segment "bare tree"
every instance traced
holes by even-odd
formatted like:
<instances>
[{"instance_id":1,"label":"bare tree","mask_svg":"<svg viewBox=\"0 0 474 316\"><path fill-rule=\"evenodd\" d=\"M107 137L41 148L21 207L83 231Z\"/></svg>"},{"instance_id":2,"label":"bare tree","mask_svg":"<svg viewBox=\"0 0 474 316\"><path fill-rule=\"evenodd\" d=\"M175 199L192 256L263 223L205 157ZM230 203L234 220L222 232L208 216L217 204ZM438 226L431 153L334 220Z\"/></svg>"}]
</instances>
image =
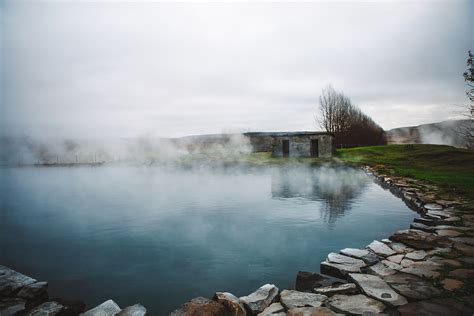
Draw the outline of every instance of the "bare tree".
<instances>
[{"instance_id":1,"label":"bare tree","mask_svg":"<svg viewBox=\"0 0 474 316\"><path fill-rule=\"evenodd\" d=\"M317 121L322 129L335 135L335 145L339 147L350 147L366 145L379 145L386 144L385 134L382 128L378 125L368 116L361 111L357 106L353 105L349 97L343 93L335 90L331 85L323 90L319 99L320 103L319 113L317 116Z\"/></svg>"},{"instance_id":2,"label":"bare tree","mask_svg":"<svg viewBox=\"0 0 474 316\"><path fill-rule=\"evenodd\" d=\"M463 75L468 88L466 94L469 102L466 106L466 110L462 115L466 117L468 121L460 126L459 132L466 142L466 147L469 149L474 149L474 55L468 50L467 68L468 67L467 71Z\"/></svg>"}]
</instances>

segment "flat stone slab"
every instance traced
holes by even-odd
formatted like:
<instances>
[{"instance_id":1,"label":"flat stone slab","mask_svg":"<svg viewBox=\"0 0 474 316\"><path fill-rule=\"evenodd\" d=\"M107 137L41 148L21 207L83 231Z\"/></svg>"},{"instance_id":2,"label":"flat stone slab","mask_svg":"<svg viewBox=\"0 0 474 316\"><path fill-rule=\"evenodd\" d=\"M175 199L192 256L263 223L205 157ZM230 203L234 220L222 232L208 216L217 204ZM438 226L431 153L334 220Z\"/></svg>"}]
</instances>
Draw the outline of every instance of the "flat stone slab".
<instances>
[{"instance_id":1,"label":"flat stone slab","mask_svg":"<svg viewBox=\"0 0 474 316\"><path fill-rule=\"evenodd\" d=\"M400 264L403 259L406 256L402 254L398 254L400 255L395 255L387 257L387 260L393 263Z\"/></svg>"},{"instance_id":2,"label":"flat stone slab","mask_svg":"<svg viewBox=\"0 0 474 316\"><path fill-rule=\"evenodd\" d=\"M25 286L18 292L17 297L28 299L28 300L39 299L43 298L46 299L48 295L47 290L48 292L48 283L46 282L36 282Z\"/></svg>"},{"instance_id":3,"label":"flat stone slab","mask_svg":"<svg viewBox=\"0 0 474 316\"><path fill-rule=\"evenodd\" d=\"M419 277L414 275L405 273L397 272L397 273L384 277L383 276L383 280L389 284L395 291L406 297L410 299L416 300L429 299L440 294L441 291L434 287L430 283Z\"/></svg>"},{"instance_id":4,"label":"flat stone slab","mask_svg":"<svg viewBox=\"0 0 474 316\"><path fill-rule=\"evenodd\" d=\"M437 244L436 243L438 237L433 234L418 230L411 229L407 230L402 230L397 232L390 237L390 239L396 241L401 242L407 245L416 249L428 250L436 248Z\"/></svg>"},{"instance_id":5,"label":"flat stone slab","mask_svg":"<svg viewBox=\"0 0 474 316\"><path fill-rule=\"evenodd\" d=\"M354 281L362 290L365 294L371 297L388 304L391 306L398 306L402 305L407 304L407 300L405 298L394 291L392 289L383 279L377 276L366 274L349 274L350 279Z\"/></svg>"},{"instance_id":6,"label":"flat stone slab","mask_svg":"<svg viewBox=\"0 0 474 316\"><path fill-rule=\"evenodd\" d=\"M9 268L5 266L0 265L0 297L6 297L19 290L23 287L30 284L37 282L37 280L24 275Z\"/></svg>"},{"instance_id":7,"label":"flat stone slab","mask_svg":"<svg viewBox=\"0 0 474 316\"><path fill-rule=\"evenodd\" d=\"M428 254L423 250L416 250L418 251L414 251L405 255L405 259L406 258L410 260L416 260L414 261L423 260Z\"/></svg>"},{"instance_id":8,"label":"flat stone slab","mask_svg":"<svg viewBox=\"0 0 474 316\"><path fill-rule=\"evenodd\" d=\"M442 210L443 208L443 206L438 204L432 203L427 203L429 204L425 204L423 207L428 210Z\"/></svg>"},{"instance_id":9,"label":"flat stone slab","mask_svg":"<svg viewBox=\"0 0 474 316\"><path fill-rule=\"evenodd\" d=\"M54 301L50 301L52 302L46 302L34 308L29 314L29 315L34 316L47 316L45 315L50 316L60 315L64 310L65 312L65 307L62 305ZM105 314L96 314L95 315L100 316L104 315L105 316L109 316Z\"/></svg>"},{"instance_id":10,"label":"flat stone slab","mask_svg":"<svg viewBox=\"0 0 474 316\"><path fill-rule=\"evenodd\" d=\"M397 271L386 266L384 263L380 262L376 264L369 267L368 269L368 273L375 275L382 276L387 276L393 274L395 274Z\"/></svg>"},{"instance_id":11,"label":"flat stone slab","mask_svg":"<svg viewBox=\"0 0 474 316\"><path fill-rule=\"evenodd\" d=\"M291 316L327 316L340 315L335 313L328 308L324 307L305 307L301 308L298 308L290 309L286 315Z\"/></svg>"},{"instance_id":12,"label":"flat stone slab","mask_svg":"<svg viewBox=\"0 0 474 316\"><path fill-rule=\"evenodd\" d=\"M286 316L287 314L284 307L281 303L277 302L275 303L273 303L262 312L257 315L259 316Z\"/></svg>"},{"instance_id":13,"label":"flat stone slab","mask_svg":"<svg viewBox=\"0 0 474 316\"><path fill-rule=\"evenodd\" d=\"M474 278L474 269L456 269L454 270L449 272L449 276L452 277L465 279L470 278Z\"/></svg>"},{"instance_id":14,"label":"flat stone slab","mask_svg":"<svg viewBox=\"0 0 474 316\"><path fill-rule=\"evenodd\" d=\"M467 245L463 243L456 243L452 246L457 250L458 250L464 254L464 255L472 257L473 255L474 257L474 246Z\"/></svg>"},{"instance_id":15,"label":"flat stone slab","mask_svg":"<svg viewBox=\"0 0 474 316\"><path fill-rule=\"evenodd\" d=\"M80 314L82 316L113 316L120 312L121 310L117 303L116 303L112 300L108 300L103 303L89 310L84 313Z\"/></svg>"},{"instance_id":16,"label":"flat stone slab","mask_svg":"<svg viewBox=\"0 0 474 316\"><path fill-rule=\"evenodd\" d=\"M321 274L313 272L299 271L297 274L295 285L295 289L299 291L307 292L311 292L315 288L333 285L336 284L341 284L347 281L345 281L331 277L321 275Z\"/></svg>"},{"instance_id":17,"label":"flat stone slab","mask_svg":"<svg viewBox=\"0 0 474 316\"><path fill-rule=\"evenodd\" d=\"M365 313L376 313L374 314L382 313L385 309L385 305L381 302L373 299L361 294L355 295L342 295L338 294L329 298L326 303L329 307L339 313L347 313L357 315L362 315Z\"/></svg>"},{"instance_id":18,"label":"flat stone slab","mask_svg":"<svg viewBox=\"0 0 474 316\"><path fill-rule=\"evenodd\" d=\"M335 253L330 253L325 261L320 264L321 273L325 274L339 278L346 279L348 273L355 272L360 272L360 269L366 266L365 262L361 260Z\"/></svg>"},{"instance_id":19,"label":"flat stone slab","mask_svg":"<svg viewBox=\"0 0 474 316\"><path fill-rule=\"evenodd\" d=\"M245 308L237 297L231 293L227 292L216 292L213 298L213 300L218 302L225 306L228 312L233 316L245 316L246 314Z\"/></svg>"},{"instance_id":20,"label":"flat stone slab","mask_svg":"<svg viewBox=\"0 0 474 316\"><path fill-rule=\"evenodd\" d=\"M410 303L400 307L397 310L401 316L433 316L462 315L470 315L474 314L474 308L471 306L465 305L454 299L433 299L431 300L425 300L417 302ZM468 298L472 300L472 297Z\"/></svg>"},{"instance_id":21,"label":"flat stone slab","mask_svg":"<svg viewBox=\"0 0 474 316\"><path fill-rule=\"evenodd\" d=\"M327 298L327 296L319 294L302 292L291 290L283 290L280 295L280 300L282 305L289 309L293 308L304 307L320 307Z\"/></svg>"},{"instance_id":22,"label":"flat stone slab","mask_svg":"<svg viewBox=\"0 0 474 316\"><path fill-rule=\"evenodd\" d=\"M347 256L355 258L362 260L369 265L370 265L374 264L381 260L372 252L366 249L349 248L345 248L340 251L341 254Z\"/></svg>"},{"instance_id":23,"label":"flat stone slab","mask_svg":"<svg viewBox=\"0 0 474 316\"><path fill-rule=\"evenodd\" d=\"M409 247L406 245L402 243L398 242L393 242L389 244L388 244L393 250L399 254L403 254L414 251L414 249Z\"/></svg>"},{"instance_id":24,"label":"flat stone slab","mask_svg":"<svg viewBox=\"0 0 474 316\"><path fill-rule=\"evenodd\" d=\"M446 278L441 281L441 285L442 284L444 289L448 291L452 291L457 290L463 287L464 283L462 281L454 279Z\"/></svg>"},{"instance_id":25,"label":"flat stone slab","mask_svg":"<svg viewBox=\"0 0 474 316\"><path fill-rule=\"evenodd\" d=\"M370 249L375 253L378 255L388 257L386 256L391 256L396 254L396 252L385 244L379 241L375 240L367 246Z\"/></svg>"},{"instance_id":26,"label":"flat stone slab","mask_svg":"<svg viewBox=\"0 0 474 316\"><path fill-rule=\"evenodd\" d=\"M423 230L421 231L431 232L435 232L435 226L429 226L422 223L415 222L411 224L410 225L410 229Z\"/></svg>"},{"instance_id":27,"label":"flat stone slab","mask_svg":"<svg viewBox=\"0 0 474 316\"><path fill-rule=\"evenodd\" d=\"M136 305L129 306L125 308L117 314L115 315L118 316L146 316L147 314L147 310L143 305L139 304L134 304Z\"/></svg>"},{"instance_id":28,"label":"flat stone slab","mask_svg":"<svg viewBox=\"0 0 474 316\"><path fill-rule=\"evenodd\" d=\"M437 230L436 233L438 236L445 237L454 237L461 236L462 234L462 233L456 230Z\"/></svg>"},{"instance_id":29,"label":"flat stone slab","mask_svg":"<svg viewBox=\"0 0 474 316\"><path fill-rule=\"evenodd\" d=\"M20 315L25 311L26 307L26 300L18 298L6 298L0 301L0 315L3 316L9 316Z\"/></svg>"},{"instance_id":30,"label":"flat stone slab","mask_svg":"<svg viewBox=\"0 0 474 316\"><path fill-rule=\"evenodd\" d=\"M450 238L450 240L460 243L467 244L473 246L474 244L474 237L457 237L453 238Z\"/></svg>"},{"instance_id":31,"label":"flat stone slab","mask_svg":"<svg viewBox=\"0 0 474 316\"><path fill-rule=\"evenodd\" d=\"M326 295L327 296L331 296L337 294L358 294L359 292L355 284L353 283L347 283L345 284L337 285L325 287L317 288L314 289L314 292L318 294Z\"/></svg>"},{"instance_id":32,"label":"flat stone slab","mask_svg":"<svg viewBox=\"0 0 474 316\"><path fill-rule=\"evenodd\" d=\"M278 294L278 289L275 285L271 284L265 284L254 292L247 296L240 297L240 302L242 302L248 309L254 313L259 313L266 309L273 301Z\"/></svg>"}]
</instances>

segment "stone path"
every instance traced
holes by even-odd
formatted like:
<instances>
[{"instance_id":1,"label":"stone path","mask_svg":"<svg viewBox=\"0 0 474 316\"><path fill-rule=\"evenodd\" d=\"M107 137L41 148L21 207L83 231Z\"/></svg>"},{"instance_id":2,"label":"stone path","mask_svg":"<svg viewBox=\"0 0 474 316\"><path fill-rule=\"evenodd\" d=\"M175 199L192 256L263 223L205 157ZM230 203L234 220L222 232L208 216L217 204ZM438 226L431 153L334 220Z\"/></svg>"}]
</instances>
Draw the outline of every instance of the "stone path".
<instances>
[{"instance_id":1,"label":"stone path","mask_svg":"<svg viewBox=\"0 0 474 316\"><path fill-rule=\"evenodd\" d=\"M184 304L169 315L174 316L242 316L251 315L272 316L367 315L379 314L409 316L420 315L474 315L474 207L464 200L447 195L434 186L410 179L391 177L378 173L375 169L366 168L367 172L372 175L381 186L403 199L408 206L420 215L408 229L393 233L389 238L373 241L363 249L347 248L329 254L320 266L321 274L314 272L298 272L294 289L279 290L275 285L265 284L254 292L239 298L228 292L216 292L213 299L198 297ZM113 301L109 300L85 312L85 305L80 302L48 299L47 283L38 281L0 265L0 316L25 315L143 316L147 314L145 307L139 304L122 309Z\"/></svg>"}]
</instances>

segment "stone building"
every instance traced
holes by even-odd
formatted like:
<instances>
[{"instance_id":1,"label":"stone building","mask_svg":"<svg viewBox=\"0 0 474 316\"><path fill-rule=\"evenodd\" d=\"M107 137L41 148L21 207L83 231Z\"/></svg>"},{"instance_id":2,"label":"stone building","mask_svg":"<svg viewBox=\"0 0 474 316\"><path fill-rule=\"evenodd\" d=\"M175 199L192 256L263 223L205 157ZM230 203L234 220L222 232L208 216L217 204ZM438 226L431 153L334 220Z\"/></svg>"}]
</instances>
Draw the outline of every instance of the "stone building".
<instances>
[{"instance_id":1,"label":"stone building","mask_svg":"<svg viewBox=\"0 0 474 316\"><path fill-rule=\"evenodd\" d=\"M248 137L252 146L254 151L271 151L273 157L331 157L334 151L333 144L333 140L334 136L330 133L324 132L266 132L264 133L245 133L244 136Z\"/></svg>"}]
</instances>

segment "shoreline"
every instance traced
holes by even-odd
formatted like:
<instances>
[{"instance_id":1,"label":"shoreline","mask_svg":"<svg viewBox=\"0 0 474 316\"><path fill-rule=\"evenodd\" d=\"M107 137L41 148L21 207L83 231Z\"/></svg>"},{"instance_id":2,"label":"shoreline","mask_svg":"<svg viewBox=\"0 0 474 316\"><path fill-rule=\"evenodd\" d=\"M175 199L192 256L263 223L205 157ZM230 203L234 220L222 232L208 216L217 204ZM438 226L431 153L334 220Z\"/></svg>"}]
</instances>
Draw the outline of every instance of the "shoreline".
<instances>
[{"instance_id":1,"label":"shoreline","mask_svg":"<svg viewBox=\"0 0 474 316\"><path fill-rule=\"evenodd\" d=\"M361 314L365 312L407 315L416 315L424 311L431 313L438 310L440 315L471 315L474 311L472 282L474 278L474 210L465 199L449 196L436 186L412 179L400 177L390 177L371 167L363 167L365 171L378 184L403 200L410 209L420 214L407 230L398 231L387 239L376 241L361 249L346 248L336 253L331 253L321 264L321 273L300 271L297 275L295 289L280 289L268 283L247 296L238 298L230 293L217 292L212 299L196 298L186 303L169 315L187 315L332 315L336 313ZM72 303L59 299L47 302L47 282L39 282L0 265L0 307L1 315L22 315L23 311L54 311L48 315L78 315L85 309L79 310L79 302ZM121 310L115 302L109 300L87 312L83 315L98 315L99 310L111 310L106 315L147 315L145 307L138 304ZM4 313L5 308L9 310L15 313ZM8 276L10 284L4 280Z\"/></svg>"}]
</instances>

